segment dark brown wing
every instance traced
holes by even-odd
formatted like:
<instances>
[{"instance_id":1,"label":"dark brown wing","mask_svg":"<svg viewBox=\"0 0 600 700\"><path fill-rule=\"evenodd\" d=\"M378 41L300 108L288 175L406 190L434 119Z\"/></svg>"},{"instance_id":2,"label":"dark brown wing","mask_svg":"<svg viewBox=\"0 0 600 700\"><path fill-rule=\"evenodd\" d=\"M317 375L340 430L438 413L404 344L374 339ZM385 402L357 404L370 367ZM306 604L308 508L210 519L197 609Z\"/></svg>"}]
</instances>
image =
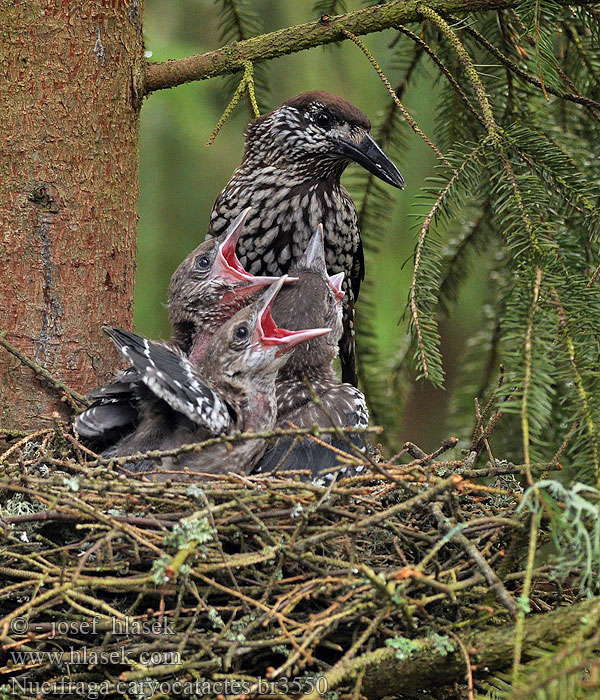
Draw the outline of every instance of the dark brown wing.
<instances>
[{"instance_id":1,"label":"dark brown wing","mask_svg":"<svg viewBox=\"0 0 600 700\"><path fill-rule=\"evenodd\" d=\"M355 340L355 303L359 295L360 287L365 275L364 253L362 241L358 224L358 218L354 204L348 192L342 186L341 190L343 199L346 200L346 209L351 218L348 228L352 231L355 250L353 257L351 270L347 272L344 282L344 290L346 294L343 319L343 332L339 344L339 353L342 372L342 381L358 387L358 379L356 371Z\"/></svg>"}]
</instances>

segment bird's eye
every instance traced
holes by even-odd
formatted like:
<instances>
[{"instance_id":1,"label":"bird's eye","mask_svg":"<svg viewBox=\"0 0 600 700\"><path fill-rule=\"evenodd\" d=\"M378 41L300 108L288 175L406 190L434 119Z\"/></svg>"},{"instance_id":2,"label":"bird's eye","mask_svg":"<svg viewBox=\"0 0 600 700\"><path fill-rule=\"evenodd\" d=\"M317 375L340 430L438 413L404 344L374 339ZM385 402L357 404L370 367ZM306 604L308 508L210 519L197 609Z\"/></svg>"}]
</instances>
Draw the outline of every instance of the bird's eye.
<instances>
[{"instance_id":1,"label":"bird's eye","mask_svg":"<svg viewBox=\"0 0 600 700\"><path fill-rule=\"evenodd\" d=\"M249 334L249 331L247 327L248 326L242 325L238 327L237 327L234 332L234 337L238 340L243 340L247 338Z\"/></svg>"},{"instance_id":2,"label":"bird's eye","mask_svg":"<svg viewBox=\"0 0 600 700\"><path fill-rule=\"evenodd\" d=\"M210 266L210 261L209 257L205 256L202 256L196 260L196 266L199 270L206 271Z\"/></svg>"},{"instance_id":3,"label":"bird's eye","mask_svg":"<svg viewBox=\"0 0 600 700\"><path fill-rule=\"evenodd\" d=\"M322 128L327 129L332 125L332 118L328 113L324 111L319 111L315 116L314 120L317 125Z\"/></svg>"}]
</instances>

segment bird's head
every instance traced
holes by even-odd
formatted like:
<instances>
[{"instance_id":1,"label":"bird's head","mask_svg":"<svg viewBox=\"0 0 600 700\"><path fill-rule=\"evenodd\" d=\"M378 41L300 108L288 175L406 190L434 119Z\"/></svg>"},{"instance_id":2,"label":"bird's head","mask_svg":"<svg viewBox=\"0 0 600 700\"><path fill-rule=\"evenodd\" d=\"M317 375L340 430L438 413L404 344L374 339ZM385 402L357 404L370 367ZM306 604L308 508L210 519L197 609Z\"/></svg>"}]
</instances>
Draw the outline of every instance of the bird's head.
<instances>
[{"instance_id":1,"label":"bird's head","mask_svg":"<svg viewBox=\"0 0 600 700\"><path fill-rule=\"evenodd\" d=\"M288 278L284 275L269 287L258 300L239 311L215 333L206 351L204 362L208 372L214 376L222 376L232 385L250 382L263 387L274 381L278 371L285 363L294 347L311 339L330 333L330 328L313 328L298 330L289 330L278 326L272 315L273 302Z\"/></svg>"},{"instance_id":2,"label":"bird's head","mask_svg":"<svg viewBox=\"0 0 600 700\"><path fill-rule=\"evenodd\" d=\"M252 295L278 278L252 275L244 270L236 255L236 245L241 233L250 208L247 208L239 215L228 229L221 236L204 242L188 255L175 271L170 282L168 298L169 316L176 338L186 350L201 323L215 328L249 302Z\"/></svg>"},{"instance_id":3,"label":"bird's head","mask_svg":"<svg viewBox=\"0 0 600 700\"><path fill-rule=\"evenodd\" d=\"M297 96L288 100L272 112L261 117L252 123L247 130L245 160L254 161L258 159L265 165L279 168L292 167L297 171L305 166L307 175L317 178L339 177L351 160L357 163L390 185L403 189L404 181L398 169L379 147L370 135L371 123L363 112L346 100L322 91L312 91Z\"/></svg>"},{"instance_id":4,"label":"bird's head","mask_svg":"<svg viewBox=\"0 0 600 700\"><path fill-rule=\"evenodd\" d=\"M306 248L302 256L292 267L296 272L309 271L319 275L327 284L330 294L339 306L344 296L343 286L344 273L340 272L330 276L327 270L324 242L324 234L323 225L319 224L308 243Z\"/></svg>"},{"instance_id":5,"label":"bird's head","mask_svg":"<svg viewBox=\"0 0 600 700\"><path fill-rule=\"evenodd\" d=\"M310 240L302 256L290 269L290 274L298 278L298 281L285 287L275 300L273 310L274 320L284 327L297 330L322 326L332 328L331 333L303 344L294 351L283 372L296 374L320 367L328 368L338 354L338 343L343 330L342 321L344 292L342 288L344 272L329 276L326 265L323 236L323 226L319 225Z\"/></svg>"}]
</instances>

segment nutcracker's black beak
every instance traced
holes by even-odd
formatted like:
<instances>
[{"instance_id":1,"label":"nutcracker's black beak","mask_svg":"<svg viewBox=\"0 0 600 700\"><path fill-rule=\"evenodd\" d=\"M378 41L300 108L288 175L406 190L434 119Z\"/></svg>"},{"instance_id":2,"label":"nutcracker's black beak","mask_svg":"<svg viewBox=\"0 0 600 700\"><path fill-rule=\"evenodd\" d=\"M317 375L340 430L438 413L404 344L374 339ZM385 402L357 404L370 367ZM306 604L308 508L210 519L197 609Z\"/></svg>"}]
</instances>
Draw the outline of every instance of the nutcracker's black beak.
<instances>
[{"instance_id":1,"label":"nutcracker's black beak","mask_svg":"<svg viewBox=\"0 0 600 700\"><path fill-rule=\"evenodd\" d=\"M336 141L337 152L341 155L355 162L388 184L403 190L405 186L405 181L397 168L394 164L377 144L368 132L359 143L349 139L340 139Z\"/></svg>"}]
</instances>

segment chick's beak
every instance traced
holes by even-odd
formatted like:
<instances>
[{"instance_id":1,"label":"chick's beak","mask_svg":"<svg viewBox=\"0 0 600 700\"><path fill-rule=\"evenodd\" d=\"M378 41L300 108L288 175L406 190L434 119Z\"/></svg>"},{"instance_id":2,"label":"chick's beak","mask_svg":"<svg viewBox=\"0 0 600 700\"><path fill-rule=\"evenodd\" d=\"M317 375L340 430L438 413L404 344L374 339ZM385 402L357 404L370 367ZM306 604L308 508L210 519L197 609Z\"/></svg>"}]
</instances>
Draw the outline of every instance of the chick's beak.
<instances>
[{"instance_id":1,"label":"chick's beak","mask_svg":"<svg viewBox=\"0 0 600 700\"><path fill-rule=\"evenodd\" d=\"M248 293L271 284L278 278L266 276L255 276L245 271L236 254L236 246L243 229L244 223L251 209L247 208L237 217L231 226L225 238L218 247L216 257L211 270L211 276L221 278L234 285L238 293Z\"/></svg>"},{"instance_id":2,"label":"chick's beak","mask_svg":"<svg viewBox=\"0 0 600 700\"><path fill-rule=\"evenodd\" d=\"M343 298L345 293L342 288L343 284L344 276L344 271L327 277L331 289L336 299L340 302Z\"/></svg>"},{"instance_id":3,"label":"chick's beak","mask_svg":"<svg viewBox=\"0 0 600 700\"><path fill-rule=\"evenodd\" d=\"M297 330L289 330L278 327L272 316L271 312L274 300L281 288L290 278L285 274L264 293L254 333L254 341L264 347L277 346L281 349L277 354L285 352L297 345L308 340L330 333L331 328L320 328Z\"/></svg>"}]
</instances>

